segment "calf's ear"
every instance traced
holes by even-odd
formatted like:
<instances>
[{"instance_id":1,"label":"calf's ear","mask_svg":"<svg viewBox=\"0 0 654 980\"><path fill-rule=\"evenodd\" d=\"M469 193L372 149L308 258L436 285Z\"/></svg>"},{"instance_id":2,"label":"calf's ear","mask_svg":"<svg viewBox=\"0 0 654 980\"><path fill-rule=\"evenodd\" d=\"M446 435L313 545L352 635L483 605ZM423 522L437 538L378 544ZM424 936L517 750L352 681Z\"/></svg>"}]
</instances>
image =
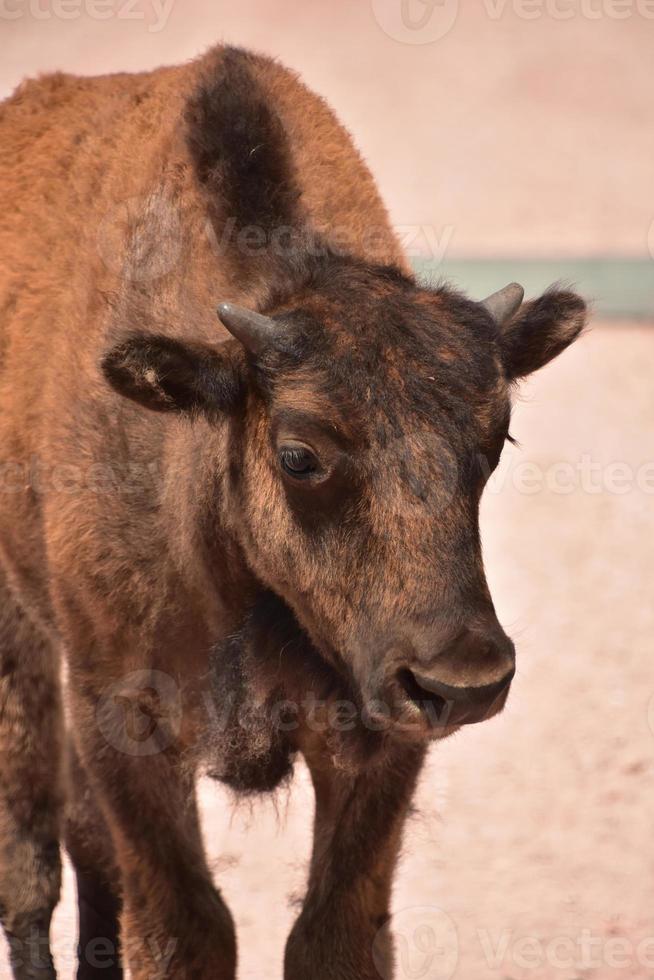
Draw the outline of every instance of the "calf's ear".
<instances>
[{"instance_id":1,"label":"calf's ear","mask_svg":"<svg viewBox=\"0 0 654 980\"><path fill-rule=\"evenodd\" d=\"M546 364L564 350L578 337L586 322L587 310L585 302L574 292L552 288L536 299L520 306L517 312L500 325L500 342L504 366L508 378L512 380L524 377Z\"/></svg>"},{"instance_id":2,"label":"calf's ear","mask_svg":"<svg viewBox=\"0 0 654 980\"><path fill-rule=\"evenodd\" d=\"M244 383L238 358L231 342L215 348L201 343L185 343L160 335L136 334L128 338L110 350L102 359L102 370L110 385L120 394L149 409L164 412L186 412L201 411L209 413L232 410L239 401L244 391Z\"/></svg>"}]
</instances>

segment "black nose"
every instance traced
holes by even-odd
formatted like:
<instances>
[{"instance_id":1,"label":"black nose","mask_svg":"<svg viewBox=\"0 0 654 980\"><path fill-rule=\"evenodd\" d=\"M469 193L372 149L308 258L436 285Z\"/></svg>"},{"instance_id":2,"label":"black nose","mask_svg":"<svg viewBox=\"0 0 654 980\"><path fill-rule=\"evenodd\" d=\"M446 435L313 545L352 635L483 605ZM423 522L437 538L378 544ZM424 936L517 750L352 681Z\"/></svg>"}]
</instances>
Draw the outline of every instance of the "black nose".
<instances>
[{"instance_id":1,"label":"black nose","mask_svg":"<svg viewBox=\"0 0 654 980\"><path fill-rule=\"evenodd\" d=\"M419 708L434 727L458 726L477 723L496 715L504 706L515 671L515 652L513 644L498 625L482 634L472 630L465 629L427 665L416 661L401 667L397 674L397 678L408 698Z\"/></svg>"}]
</instances>

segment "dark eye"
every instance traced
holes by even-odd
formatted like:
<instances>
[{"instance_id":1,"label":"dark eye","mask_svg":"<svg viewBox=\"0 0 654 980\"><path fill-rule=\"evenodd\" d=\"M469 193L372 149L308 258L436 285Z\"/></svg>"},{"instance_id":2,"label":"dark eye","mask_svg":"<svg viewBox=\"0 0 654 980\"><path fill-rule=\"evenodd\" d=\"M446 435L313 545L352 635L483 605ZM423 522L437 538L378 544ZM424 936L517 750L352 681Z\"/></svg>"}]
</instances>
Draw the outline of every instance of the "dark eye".
<instances>
[{"instance_id":1,"label":"dark eye","mask_svg":"<svg viewBox=\"0 0 654 980\"><path fill-rule=\"evenodd\" d=\"M281 465L285 472L291 476L297 478L309 477L319 470L319 462L315 455L306 447L289 447L281 448L279 456Z\"/></svg>"}]
</instances>

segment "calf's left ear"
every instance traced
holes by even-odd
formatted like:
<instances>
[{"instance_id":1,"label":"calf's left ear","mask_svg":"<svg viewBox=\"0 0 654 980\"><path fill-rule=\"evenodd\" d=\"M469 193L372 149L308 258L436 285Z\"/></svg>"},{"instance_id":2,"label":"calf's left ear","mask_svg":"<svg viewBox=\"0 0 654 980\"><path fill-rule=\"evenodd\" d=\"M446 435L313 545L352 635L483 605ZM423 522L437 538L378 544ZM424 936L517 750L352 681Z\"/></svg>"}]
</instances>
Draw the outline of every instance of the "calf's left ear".
<instances>
[{"instance_id":1,"label":"calf's left ear","mask_svg":"<svg viewBox=\"0 0 654 980\"><path fill-rule=\"evenodd\" d=\"M516 284L512 284L486 300L484 305L495 318L500 332L500 348L507 377L512 380L524 377L546 364L568 347L580 334L586 322L587 310L585 302L575 292L552 288L536 299L521 305L522 291Z\"/></svg>"},{"instance_id":2,"label":"calf's left ear","mask_svg":"<svg viewBox=\"0 0 654 980\"><path fill-rule=\"evenodd\" d=\"M235 407L243 392L243 381L237 358L230 342L213 347L207 344L182 342L161 335L135 334L109 351L102 360L103 373L113 388L120 394L149 409L162 412L185 412L202 411L206 413L228 411Z\"/></svg>"}]
</instances>

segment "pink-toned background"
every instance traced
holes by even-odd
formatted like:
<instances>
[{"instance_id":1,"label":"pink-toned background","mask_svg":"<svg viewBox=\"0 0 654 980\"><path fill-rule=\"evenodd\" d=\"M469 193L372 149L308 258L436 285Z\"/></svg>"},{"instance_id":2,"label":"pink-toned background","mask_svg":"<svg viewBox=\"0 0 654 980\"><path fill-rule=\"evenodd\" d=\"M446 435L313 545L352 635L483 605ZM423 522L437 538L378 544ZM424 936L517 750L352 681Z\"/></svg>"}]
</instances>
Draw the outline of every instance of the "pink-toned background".
<instances>
[{"instance_id":1,"label":"pink-toned background","mask_svg":"<svg viewBox=\"0 0 654 980\"><path fill-rule=\"evenodd\" d=\"M0 94L7 93L25 75L55 68L93 74L122 70L140 70L191 58L219 39L272 53L298 70L310 85L329 98L367 156L397 223L430 225L441 240L444 229L451 229L451 254L643 254L653 216L654 102L652 98L652 45L654 41L654 1L643 0L428 0L434 11L423 31L402 25L402 0L239 0L1 0L0 5ZM423 0L404 0L415 23L430 9ZM115 15L98 21L96 12L105 8Z\"/></svg>"},{"instance_id":2,"label":"pink-toned background","mask_svg":"<svg viewBox=\"0 0 654 980\"><path fill-rule=\"evenodd\" d=\"M523 448L509 448L484 500L482 518L488 572L500 618L518 642L519 669L509 707L499 719L462 733L432 752L408 829L395 897L400 954L397 977L418 980L652 980L654 976L654 852L651 829L654 806L654 612L652 598L654 455L652 373L654 334L649 324L602 324L522 389L512 429ZM57 68L87 73L142 69L191 57L219 39L277 54L331 101L369 160L397 225L415 228L421 249L435 256L650 256L654 210L654 4L641 0L465 0L426 4L411 0L404 11L424 28L403 24L401 0L294 2L175 0L169 10L154 2L97 4L88 0L0 0L0 94L7 94L24 75ZM240 928L242 980L280 978L283 943L293 917L292 898L301 894L308 854L312 800L302 769L289 796L237 809L217 786L201 787L208 850ZM74 912L69 878L54 928L62 980L73 977ZM429 923L437 940L433 952L420 953L418 925ZM91 15L99 9L112 13L105 21ZM0 950L0 979L9 975Z\"/></svg>"}]
</instances>

